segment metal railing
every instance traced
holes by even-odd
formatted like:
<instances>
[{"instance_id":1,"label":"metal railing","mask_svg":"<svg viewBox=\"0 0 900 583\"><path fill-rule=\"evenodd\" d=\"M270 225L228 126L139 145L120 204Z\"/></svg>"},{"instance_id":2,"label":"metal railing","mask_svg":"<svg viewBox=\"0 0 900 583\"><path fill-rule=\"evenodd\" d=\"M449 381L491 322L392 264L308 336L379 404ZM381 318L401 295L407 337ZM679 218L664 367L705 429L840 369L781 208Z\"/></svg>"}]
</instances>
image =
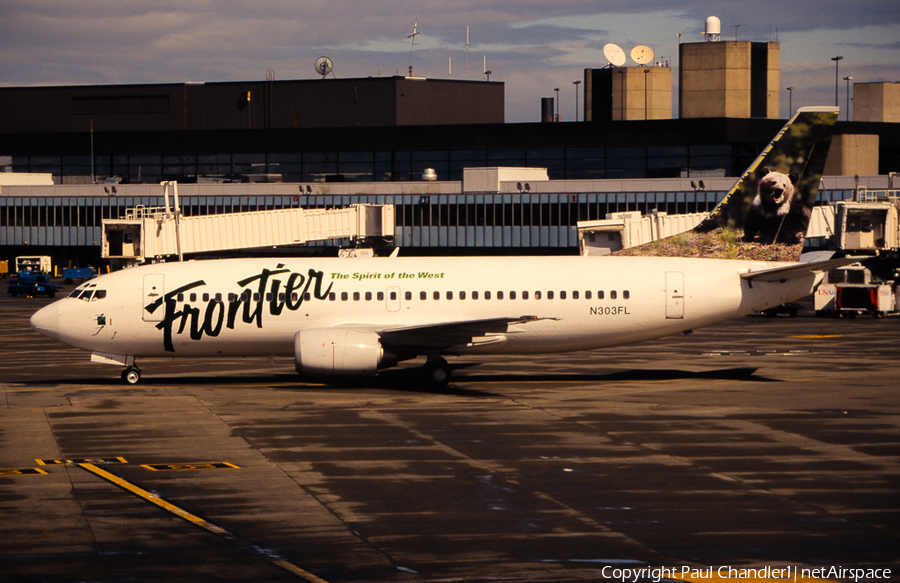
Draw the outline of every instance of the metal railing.
<instances>
[{"instance_id":1,"label":"metal railing","mask_svg":"<svg viewBox=\"0 0 900 583\"><path fill-rule=\"evenodd\" d=\"M896 189L886 190L871 190L864 186L860 186L857 190L857 194L856 196L857 202L877 202L881 201L894 202L900 201L900 190Z\"/></svg>"}]
</instances>

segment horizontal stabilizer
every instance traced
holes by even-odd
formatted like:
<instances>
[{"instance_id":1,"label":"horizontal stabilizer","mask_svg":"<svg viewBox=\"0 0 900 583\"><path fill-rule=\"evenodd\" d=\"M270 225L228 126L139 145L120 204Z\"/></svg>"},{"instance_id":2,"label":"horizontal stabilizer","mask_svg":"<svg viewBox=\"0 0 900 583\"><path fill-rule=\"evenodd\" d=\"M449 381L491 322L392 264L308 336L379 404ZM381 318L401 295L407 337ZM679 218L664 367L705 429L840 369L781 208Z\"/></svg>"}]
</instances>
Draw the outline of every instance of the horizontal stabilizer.
<instances>
[{"instance_id":1,"label":"horizontal stabilizer","mask_svg":"<svg viewBox=\"0 0 900 583\"><path fill-rule=\"evenodd\" d=\"M758 271L741 274L742 278L749 281L776 282L784 282L794 278L806 277L812 274L823 273L839 267L859 262L860 258L845 258L807 263L802 263Z\"/></svg>"}]
</instances>

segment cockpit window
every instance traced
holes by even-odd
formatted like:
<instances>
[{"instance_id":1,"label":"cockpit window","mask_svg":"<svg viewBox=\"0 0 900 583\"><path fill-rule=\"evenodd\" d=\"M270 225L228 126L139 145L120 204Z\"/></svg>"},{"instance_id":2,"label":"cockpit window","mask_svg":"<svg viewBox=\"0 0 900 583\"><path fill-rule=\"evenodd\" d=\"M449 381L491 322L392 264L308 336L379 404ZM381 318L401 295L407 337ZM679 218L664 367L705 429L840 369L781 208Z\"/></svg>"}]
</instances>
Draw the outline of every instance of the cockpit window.
<instances>
[{"instance_id":1,"label":"cockpit window","mask_svg":"<svg viewBox=\"0 0 900 583\"><path fill-rule=\"evenodd\" d=\"M107 297L107 290L101 289L88 289L80 288L73 291L68 297L72 298L76 298L86 302L99 300Z\"/></svg>"}]
</instances>

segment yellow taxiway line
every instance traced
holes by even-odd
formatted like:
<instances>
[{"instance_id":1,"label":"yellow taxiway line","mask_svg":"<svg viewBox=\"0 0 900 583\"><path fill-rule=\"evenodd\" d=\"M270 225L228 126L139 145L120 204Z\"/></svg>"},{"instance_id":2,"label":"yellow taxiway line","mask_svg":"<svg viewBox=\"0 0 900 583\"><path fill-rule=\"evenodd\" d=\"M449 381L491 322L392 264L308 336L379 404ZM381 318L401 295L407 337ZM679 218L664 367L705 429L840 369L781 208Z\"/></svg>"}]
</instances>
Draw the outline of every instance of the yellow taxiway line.
<instances>
[{"instance_id":1,"label":"yellow taxiway line","mask_svg":"<svg viewBox=\"0 0 900 583\"><path fill-rule=\"evenodd\" d=\"M80 467L170 512L183 519L236 545L242 549L262 557L270 563L307 580L311 583L327 583L326 581L303 569L285 560L265 554L252 545L242 541L225 529L188 512L139 487L116 476L90 463L78 463Z\"/></svg>"}]
</instances>

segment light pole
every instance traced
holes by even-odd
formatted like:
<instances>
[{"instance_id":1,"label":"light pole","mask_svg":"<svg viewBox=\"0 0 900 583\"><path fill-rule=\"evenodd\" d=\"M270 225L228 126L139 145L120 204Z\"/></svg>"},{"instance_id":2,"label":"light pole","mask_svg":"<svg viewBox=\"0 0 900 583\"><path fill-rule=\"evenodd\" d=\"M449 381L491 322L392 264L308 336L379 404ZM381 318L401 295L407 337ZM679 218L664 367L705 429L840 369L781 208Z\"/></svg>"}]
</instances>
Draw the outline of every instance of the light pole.
<instances>
[{"instance_id":1,"label":"light pole","mask_svg":"<svg viewBox=\"0 0 900 583\"><path fill-rule=\"evenodd\" d=\"M854 79L851 75L843 78L847 83L847 88L846 109L845 120L849 122L850 110L849 106L850 96L850 81Z\"/></svg>"},{"instance_id":2,"label":"light pole","mask_svg":"<svg viewBox=\"0 0 900 583\"><path fill-rule=\"evenodd\" d=\"M648 76L650 69L645 67L644 71L645 99L645 120L649 119L648 118Z\"/></svg>"},{"instance_id":3,"label":"light pole","mask_svg":"<svg viewBox=\"0 0 900 583\"><path fill-rule=\"evenodd\" d=\"M558 88L553 89L556 93L556 114L555 121L558 122L560 121L559 116L559 93L560 89Z\"/></svg>"},{"instance_id":4,"label":"light pole","mask_svg":"<svg viewBox=\"0 0 900 583\"><path fill-rule=\"evenodd\" d=\"M793 112L792 105L792 93L795 87L791 86L786 88L786 89L789 93L789 106L788 118L789 120L792 116Z\"/></svg>"},{"instance_id":5,"label":"light pole","mask_svg":"<svg viewBox=\"0 0 900 583\"><path fill-rule=\"evenodd\" d=\"M839 76L838 69L839 65L839 61L843 59L843 56L837 56L830 59L835 62L835 106L838 106L838 92Z\"/></svg>"},{"instance_id":6,"label":"light pole","mask_svg":"<svg viewBox=\"0 0 900 583\"><path fill-rule=\"evenodd\" d=\"M578 87L582 81L578 80L577 80L572 83L575 85L575 120L577 123L578 119Z\"/></svg>"}]
</instances>

